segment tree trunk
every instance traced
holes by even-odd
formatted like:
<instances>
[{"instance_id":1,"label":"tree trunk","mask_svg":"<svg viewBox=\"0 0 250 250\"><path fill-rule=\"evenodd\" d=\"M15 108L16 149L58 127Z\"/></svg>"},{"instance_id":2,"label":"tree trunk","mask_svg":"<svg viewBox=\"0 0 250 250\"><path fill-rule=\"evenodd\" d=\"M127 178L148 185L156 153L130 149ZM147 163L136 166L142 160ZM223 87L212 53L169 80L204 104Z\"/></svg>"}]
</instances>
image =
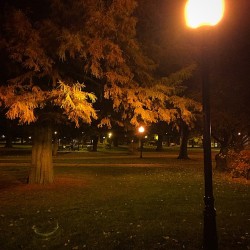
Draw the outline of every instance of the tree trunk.
<instances>
[{"instance_id":1,"label":"tree trunk","mask_svg":"<svg viewBox=\"0 0 250 250\"><path fill-rule=\"evenodd\" d=\"M219 153L215 155L216 167L214 167L218 170L223 171L227 171L228 169L228 147L223 145L222 145Z\"/></svg>"},{"instance_id":2,"label":"tree trunk","mask_svg":"<svg viewBox=\"0 0 250 250\"><path fill-rule=\"evenodd\" d=\"M57 156L59 145L58 144L58 140L59 139L55 138L52 145L52 154L53 156Z\"/></svg>"},{"instance_id":3,"label":"tree trunk","mask_svg":"<svg viewBox=\"0 0 250 250\"><path fill-rule=\"evenodd\" d=\"M181 138L180 149L178 159L189 159L188 154L187 146L188 142L189 130L188 125L184 122L182 122L181 131Z\"/></svg>"},{"instance_id":4,"label":"tree trunk","mask_svg":"<svg viewBox=\"0 0 250 250\"><path fill-rule=\"evenodd\" d=\"M28 183L32 183L43 184L53 183L54 177L52 159L52 130L50 126L46 125L42 126L36 126L34 129L33 139L32 154L32 158L31 169L29 177Z\"/></svg>"},{"instance_id":5,"label":"tree trunk","mask_svg":"<svg viewBox=\"0 0 250 250\"><path fill-rule=\"evenodd\" d=\"M12 148L13 146L12 141L12 137L9 133L8 135L7 133L6 138L5 148Z\"/></svg>"},{"instance_id":6,"label":"tree trunk","mask_svg":"<svg viewBox=\"0 0 250 250\"><path fill-rule=\"evenodd\" d=\"M115 135L113 139L113 145L114 147L118 147L119 145L119 140L117 136Z\"/></svg>"},{"instance_id":7,"label":"tree trunk","mask_svg":"<svg viewBox=\"0 0 250 250\"><path fill-rule=\"evenodd\" d=\"M92 150L93 152L97 152L98 142L98 136L93 136L93 145Z\"/></svg>"},{"instance_id":8,"label":"tree trunk","mask_svg":"<svg viewBox=\"0 0 250 250\"><path fill-rule=\"evenodd\" d=\"M158 134L157 146L156 151L161 152L159 151L163 151L163 144L162 146L163 139L163 135L162 134Z\"/></svg>"},{"instance_id":9,"label":"tree trunk","mask_svg":"<svg viewBox=\"0 0 250 250\"><path fill-rule=\"evenodd\" d=\"M53 139L52 140L52 156L57 156L59 146L59 142L57 134L55 134Z\"/></svg>"},{"instance_id":10,"label":"tree trunk","mask_svg":"<svg viewBox=\"0 0 250 250\"><path fill-rule=\"evenodd\" d=\"M220 144L220 152L215 156L216 166L215 168L222 171L227 171L229 167L228 164L228 155L229 147L232 137L225 131L223 134L223 139L220 139L214 136L214 137Z\"/></svg>"},{"instance_id":11,"label":"tree trunk","mask_svg":"<svg viewBox=\"0 0 250 250\"><path fill-rule=\"evenodd\" d=\"M6 133L6 140L5 147L8 148L12 148L13 144L12 143L12 138L13 140L12 135L12 125L10 121L7 121L6 124L7 124Z\"/></svg>"},{"instance_id":12,"label":"tree trunk","mask_svg":"<svg viewBox=\"0 0 250 250\"><path fill-rule=\"evenodd\" d=\"M136 142L135 144L134 140L131 140L128 145L128 150L129 154L135 154L136 150Z\"/></svg>"}]
</instances>

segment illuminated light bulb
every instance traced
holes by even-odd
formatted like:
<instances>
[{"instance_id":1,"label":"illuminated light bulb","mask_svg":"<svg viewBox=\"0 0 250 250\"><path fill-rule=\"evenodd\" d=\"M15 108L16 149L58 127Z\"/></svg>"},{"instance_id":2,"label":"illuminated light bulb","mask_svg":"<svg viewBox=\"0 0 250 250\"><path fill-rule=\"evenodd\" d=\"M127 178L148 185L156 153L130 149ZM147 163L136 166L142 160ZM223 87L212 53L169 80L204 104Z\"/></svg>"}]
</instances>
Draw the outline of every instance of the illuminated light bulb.
<instances>
[{"instance_id":1,"label":"illuminated light bulb","mask_svg":"<svg viewBox=\"0 0 250 250\"><path fill-rule=\"evenodd\" d=\"M223 16L225 7L224 0L188 0L185 7L185 17L187 26L191 28L197 28L203 26L214 26L219 23Z\"/></svg>"},{"instance_id":2,"label":"illuminated light bulb","mask_svg":"<svg viewBox=\"0 0 250 250\"><path fill-rule=\"evenodd\" d=\"M146 130L145 129L143 126L140 126L138 129L139 132L142 133Z\"/></svg>"}]
</instances>

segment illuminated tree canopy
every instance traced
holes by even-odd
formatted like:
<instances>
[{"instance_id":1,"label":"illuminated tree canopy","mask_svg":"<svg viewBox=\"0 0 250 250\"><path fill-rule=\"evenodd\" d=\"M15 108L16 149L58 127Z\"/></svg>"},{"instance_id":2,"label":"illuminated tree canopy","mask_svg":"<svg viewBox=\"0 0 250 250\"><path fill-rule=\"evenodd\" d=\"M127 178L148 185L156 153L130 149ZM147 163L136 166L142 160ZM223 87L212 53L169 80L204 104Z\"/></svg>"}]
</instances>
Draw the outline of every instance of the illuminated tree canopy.
<instances>
[{"instance_id":1,"label":"illuminated tree canopy","mask_svg":"<svg viewBox=\"0 0 250 250\"><path fill-rule=\"evenodd\" d=\"M49 0L42 2L33 2L27 1L20 3L14 0L15 4L7 3L2 10L0 50L3 57L0 63L3 70L0 77L0 105L6 113L7 118L18 119L20 123L34 123L43 129L41 133L51 133L51 124L67 119L79 126L81 121L87 123L97 118L95 102L99 102L98 109L102 108L101 100L108 99L112 104L112 109L119 114L120 120L130 122L133 126L138 126L140 122L150 123L162 120L169 123L181 117L189 124L194 118L192 110L199 110L200 106L193 100L179 96L183 88L182 82L190 77L194 69L193 65L164 78L157 78L154 74L157 65L144 54L136 35L136 19L134 14L137 4L135 0L77 0L73 1L61 0ZM35 133L40 144L34 142L33 158L32 162L33 170L42 164L41 158L50 157L48 152L45 157L39 148L43 141L49 143L51 135L41 139L39 133ZM110 118L104 116L99 125L110 124ZM41 178L37 175L35 182L46 182L46 177ZM50 177L49 183L54 178ZM48 129L44 129L45 123ZM32 176L36 176L33 172Z\"/></svg>"},{"instance_id":2,"label":"illuminated tree canopy","mask_svg":"<svg viewBox=\"0 0 250 250\"><path fill-rule=\"evenodd\" d=\"M133 14L136 4L135 0L113 1L78 1L71 2L65 1L51 1L47 7L34 5L24 6L20 9L7 8L4 25L3 38L0 45L6 55L8 66L12 68L5 80L8 80L8 85L4 84L0 91L2 104L9 109L6 116L12 119L19 118L21 122L33 122L41 116L43 108L52 107L53 112L61 112L78 125L78 119L90 123L92 118L97 118L92 104L95 100L95 94L84 92L89 90L93 80L103 87L102 96L113 101L113 109L122 113L122 119L129 119L132 124L137 125L138 121L153 122L157 120L164 120L168 122L175 119L177 115L176 106L183 111L184 116L188 120L192 114L188 110L192 100L181 99L176 92L175 82L188 78L192 69L187 69L168 79L155 79L152 73L156 65L144 55L136 39L136 20ZM36 11L40 11L41 7L43 12L36 17ZM55 110L54 106L60 108Z\"/></svg>"}]
</instances>

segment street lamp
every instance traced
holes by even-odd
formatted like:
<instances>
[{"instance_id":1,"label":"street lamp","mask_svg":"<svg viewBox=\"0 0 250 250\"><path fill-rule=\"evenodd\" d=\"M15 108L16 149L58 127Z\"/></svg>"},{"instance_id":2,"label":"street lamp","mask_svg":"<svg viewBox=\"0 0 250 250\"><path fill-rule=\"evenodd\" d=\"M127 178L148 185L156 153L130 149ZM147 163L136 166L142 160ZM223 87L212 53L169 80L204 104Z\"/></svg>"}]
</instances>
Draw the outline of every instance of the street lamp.
<instances>
[{"instance_id":1,"label":"street lamp","mask_svg":"<svg viewBox=\"0 0 250 250\"><path fill-rule=\"evenodd\" d=\"M185 8L185 17L187 26L191 28L198 28L202 26L214 26L218 24L221 20L223 18L225 3L224 5L224 0L188 0L186 5Z\"/></svg>"},{"instance_id":2,"label":"street lamp","mask_svg":"<svg viewBox=\"0 0 250 250\"><path fill-rule=\"evenodd\" d=\"M213 187L212 178L212 170L211 147L211 127L210 114L209 75L208 62L204 44L202 46L202 58L201 62L202 74L202 93L203 115L204 128L203 129L203 140L204 162L204 173L205 191L204 202L205 206L204 211L204 220L203 243L203 249L208 250L217 250L218 248L217 232L216 227L216 211L214 207ZM190 0L186 2L185 11L185 17L187 26L194 29L204 26L214 26L219 23L223 16L224 12L224 0Z\"/></svg>"},{"instance_id":3,"label":"street lamp","mask_svg":"<svg viewBox=\"0 0 250 250\"><path fill-rule=\"evenodd\" d=\"M143 145L143 141L142 137L143 139L143 134L145 130L146 129L142 126L141 125L138 129L138 130L140 137L139 136L140 142L140 158L142 158Z\"/></svg>"}]
</instances>

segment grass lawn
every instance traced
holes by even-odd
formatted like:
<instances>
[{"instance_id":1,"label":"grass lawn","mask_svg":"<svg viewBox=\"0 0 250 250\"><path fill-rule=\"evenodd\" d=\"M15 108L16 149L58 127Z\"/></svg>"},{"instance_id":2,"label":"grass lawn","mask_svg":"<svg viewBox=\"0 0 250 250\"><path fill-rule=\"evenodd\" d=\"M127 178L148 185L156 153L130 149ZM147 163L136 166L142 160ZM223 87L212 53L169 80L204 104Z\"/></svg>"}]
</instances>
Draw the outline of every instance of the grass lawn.
<instances>
[{"instance_id":1,"label":"grass lawn","mask_svg":"<svg viewBox=\"0 0 250 250\"><path fill-rule=\"evenodd\" d=\"M2 155L0 159L0 250L28 249L32 250L47 249L117 249L121 250L164 249L201 249L203 225L203 166L202 153L200 149L190 150L191 160L184 161L176 159L178 152L172 149L162 153L152 152L143 152L143 158L139 159L138 155L128 155L125 151L77 152L59 154L54 160L55 172L55 184L45 186L25 184L29 166L29 155L12 156ZM219 249L223 250L232 249L250 249L250 196L249 181L242 179L235 179L214 171L214 188L215 204L217 211L217 225L219 244Z\"/></svg>"}]
</instances>

